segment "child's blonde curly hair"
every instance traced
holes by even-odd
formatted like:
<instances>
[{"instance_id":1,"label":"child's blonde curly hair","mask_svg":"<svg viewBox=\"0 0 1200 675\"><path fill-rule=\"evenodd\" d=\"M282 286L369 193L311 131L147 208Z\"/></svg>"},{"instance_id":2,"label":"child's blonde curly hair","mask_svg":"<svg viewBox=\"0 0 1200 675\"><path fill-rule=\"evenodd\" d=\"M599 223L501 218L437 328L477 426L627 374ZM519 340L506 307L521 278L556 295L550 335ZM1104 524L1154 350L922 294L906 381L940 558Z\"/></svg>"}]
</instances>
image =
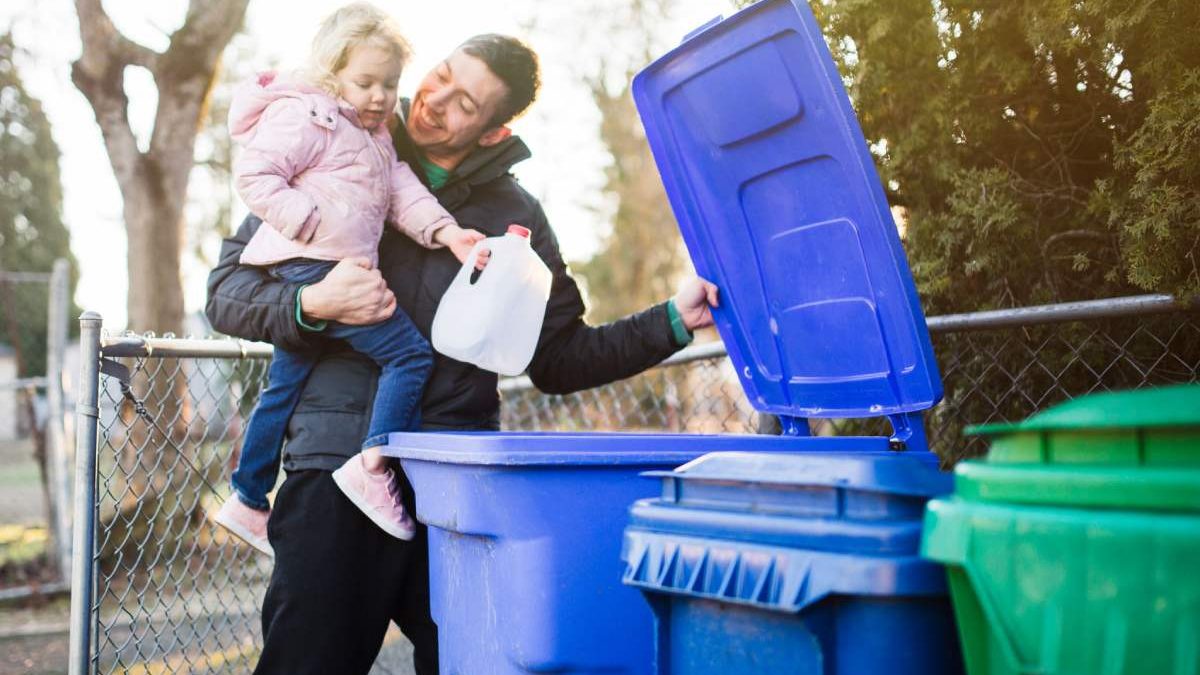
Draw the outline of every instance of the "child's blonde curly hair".
<instances>
[{"instance_id":1,"label":"child's blonde curly hair","mask_svg":"<svg viewBox=\"0 0 1200 675\"><path fill-rule=\"evenodd\" d=\"M311 53L305 75L311 82L333 96L339 96L339 89L335 74L346 66L351 51L358 46L367 45L389 51L403 69L411 55L411 47L400 31L395 21L384 12L367 2L355 2L339 9L324 20L313 40Z\"/></svg>"}]
</instances>

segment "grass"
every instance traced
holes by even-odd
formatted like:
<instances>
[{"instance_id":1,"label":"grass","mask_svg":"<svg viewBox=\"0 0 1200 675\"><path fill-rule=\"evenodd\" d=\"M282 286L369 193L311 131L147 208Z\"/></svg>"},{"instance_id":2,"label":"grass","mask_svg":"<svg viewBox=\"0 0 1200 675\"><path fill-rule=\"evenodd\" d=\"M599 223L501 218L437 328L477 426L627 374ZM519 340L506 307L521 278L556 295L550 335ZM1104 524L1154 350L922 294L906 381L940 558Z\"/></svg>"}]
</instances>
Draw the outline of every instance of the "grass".
<instances>
[{"instance_id":1,"label":"grass","mask_svg":"<svg viewBox=\"0 0 1200 675\"><path fill-rule=\"evenodd\" d=\"M49 534L46 528L40 526L0 525L0 568L26 565L35 561L44 555L49 542Z\"/></svg>"},{"instance_id":2,"label":"grass","mask_svg":"<svg viewBox=\"0 0 1200 675\"><path fill-rule=\"evenodd\" d=\"M30 485L40 485L41 478L39 469L36 463L31 461L9 464L0 471L0 488L15 487L22 487Z\"/></svg>"}]
</instances>

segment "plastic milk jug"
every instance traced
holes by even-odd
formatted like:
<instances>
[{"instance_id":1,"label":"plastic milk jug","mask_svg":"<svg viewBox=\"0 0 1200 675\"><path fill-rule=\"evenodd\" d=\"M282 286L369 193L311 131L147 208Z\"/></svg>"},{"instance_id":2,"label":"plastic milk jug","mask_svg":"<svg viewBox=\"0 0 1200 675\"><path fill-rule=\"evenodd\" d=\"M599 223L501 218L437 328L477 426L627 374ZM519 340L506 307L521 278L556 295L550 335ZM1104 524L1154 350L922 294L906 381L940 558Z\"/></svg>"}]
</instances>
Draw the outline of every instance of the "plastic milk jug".
<instances>
[{"instance_id":1,"label":"plastic milk jug","mask_svg":"<svg viewBox=\"0 0 1200 675\"><path fill-rule=\"evenodd\" d=\"M442 298L432 324L432 347L444 355L502 375L513 376L523 373L532 359L541 329L551 286L552 273L530 246L530 230L512 224L504 236L485 239L477 244ZM486 267L476 277L475 264L479 251L485 247L491 250L491 257Z\"/></svg>"}]
</instances>

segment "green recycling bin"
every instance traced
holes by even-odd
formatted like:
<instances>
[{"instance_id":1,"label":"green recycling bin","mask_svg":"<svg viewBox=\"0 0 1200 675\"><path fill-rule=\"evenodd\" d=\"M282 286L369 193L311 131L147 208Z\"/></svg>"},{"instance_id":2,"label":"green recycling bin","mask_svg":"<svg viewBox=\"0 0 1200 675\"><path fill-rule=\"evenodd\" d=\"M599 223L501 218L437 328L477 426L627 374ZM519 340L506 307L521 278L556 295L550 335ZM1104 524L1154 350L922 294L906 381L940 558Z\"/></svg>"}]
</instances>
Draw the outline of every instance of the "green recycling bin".
<instances>
[{"instance_id":1,"label":"green recycling bin","mask_svg":"<svg viewBox=\"0 0 1200 675\"><path fill-rule=\"evenodd\" d=\"M985 460L963 462L957 467L955 495L928 503L922 546L923 556L945 564L969 675L1037 674L1042 675L1200 675L1200 384L1157 389L1090 395L1047 410L1018 424L980 426L969 431L991 437L991 451Z\"/></svg>"}]
</instances>

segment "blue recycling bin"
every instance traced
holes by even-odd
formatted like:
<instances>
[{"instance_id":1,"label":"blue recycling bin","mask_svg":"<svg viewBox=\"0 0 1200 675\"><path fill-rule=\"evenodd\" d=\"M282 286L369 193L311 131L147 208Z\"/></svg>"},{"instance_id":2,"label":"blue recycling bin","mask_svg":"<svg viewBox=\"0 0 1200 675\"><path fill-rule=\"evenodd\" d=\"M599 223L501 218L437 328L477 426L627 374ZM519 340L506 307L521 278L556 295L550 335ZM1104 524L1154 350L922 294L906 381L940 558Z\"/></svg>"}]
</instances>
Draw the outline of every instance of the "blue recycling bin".
<instances>
[{"instance_id":1,"label":"blue recycling bin","mask_svg":"<svg viewBox=\"0 0 1200 675\"><path fill-rule=\"evenodd\" d=\"M729 675L737 673L784 673L814 675L944 675L961 673L963 667L943 568L918 556L925 501L953 490L952 476L938 470L931 453L712 453L673 472L655 472L663 481L661 497L641 500L632 507L624 541L625 583L644 591L656 615L656 673L660 675Z\"/></svg>"},{"instance_id":2,"label":"blue recycling bin","mask_svg":"<svg viewBox=\"0 0 1200 675\"><path fill-rule=\"evenodd\" d=\"M621 542L630 503L654 495L656 485L638 474L669 469L711 452L821 453L824 462L838 455L871 455L880 464L913 462L933 472L920 415L940 399L942 389L925 323L897 233L862 136L816 23L803 3L766 0L724 21L709 25L638 75L633 90L665 188L696 269L720 288L721 304L713 316L747 398L757 410L779 416L785 433L780 437L619 434L393 434L384 452L399 459L416 492L416 517L430 526L431 604L439 632L441 672L456 675L539 673L652 673L663 630L637 589L622 584ZM810 437L808 418L887 417L894 433L877 437ZM922 644L894 623L906 649L939 648L941 632ZM861 615L873 621L886 613L874 610Z\"/></svg>"},{"instance_id":3,"label":"blue recycling bin","mask_svg":"<svg viewBox=\"0 0 1200 675\"><path fill-rule=\"evenodd\" d=\"M629 504L658 492L657 486L639 475L650 470L668 470L710 451L754 450L765 454L794 450L795 439L766 436L712 436L630 434L488 433L439 433L435 434L393 434L386 452L399 457L417 496L417 517L429 526L431 610L438 627L441 672L453 675L540 673L649 673L653 663L652 614L637 590L622 585L621 541ZM831 437L811 440L828 452L887 452L887 438Z\"/></svg>"}]
</instances>

